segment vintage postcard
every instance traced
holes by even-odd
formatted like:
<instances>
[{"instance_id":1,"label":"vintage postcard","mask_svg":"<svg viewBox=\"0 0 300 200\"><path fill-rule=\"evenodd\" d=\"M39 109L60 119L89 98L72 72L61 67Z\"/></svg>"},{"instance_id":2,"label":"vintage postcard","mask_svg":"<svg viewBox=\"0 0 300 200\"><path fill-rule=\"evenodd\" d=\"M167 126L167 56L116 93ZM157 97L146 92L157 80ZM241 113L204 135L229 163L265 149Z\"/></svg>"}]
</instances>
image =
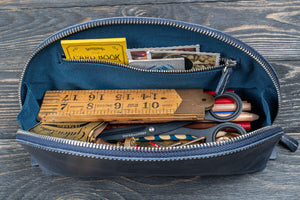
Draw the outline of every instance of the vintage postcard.
<instances>
[{"instance_id":1,"label":"vintage postcard","mask_svg":"<svg viewBox=\"0 0 300 200\"><path fill-rule=\"evenodd\" d=\"M129 65L143 69L152 70L185 70L185 59L183 58L169 58L165 59L161 59L143 60L129 60Z\"/></svg>"},{"instance_id":2,"label":"vintage postcard","mask_svg":"<svg viewBox=\"0 0 300 200\"><path fill-rule=\"evenodd\" d=\"M149 51L153 50L158 51L173 51L196 52L200 52L200 45L198 44L194 45L178 46L164 47L146 48L127 49L128 60L144 60L151 59L149 53Z\"/></svg>"},{"instance_id":3,"label":"vintage postcard","mask_svg":"<svg viewBox=\"0 0 300 200\"><path fill-rule=\"evenodd\" d=\"M156 51L150 50L152 51L149 51L151 58L152 59L159 59L178 58L182 57L185 58L185 66L187 66L192 65L190 69L197 69L213 67L218 67L220 63L220 54L218 53L198 52L189 52L179 51L181 52L175 51Z\"/></svg>"}]
</instances>

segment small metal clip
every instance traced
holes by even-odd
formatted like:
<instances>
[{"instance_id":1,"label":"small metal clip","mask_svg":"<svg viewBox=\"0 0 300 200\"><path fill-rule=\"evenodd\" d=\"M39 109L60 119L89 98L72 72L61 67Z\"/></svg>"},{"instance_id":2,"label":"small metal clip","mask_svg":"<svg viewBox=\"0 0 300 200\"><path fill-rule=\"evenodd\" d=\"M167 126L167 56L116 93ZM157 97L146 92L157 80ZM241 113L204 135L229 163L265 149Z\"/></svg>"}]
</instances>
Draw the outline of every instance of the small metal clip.
<instances>
[{"instance_id":1,"label":"small metal clip","mask_svg":"<svg viewBox=\"0 0 300 200\"><path fill-rule=\"evenodd\" d=\"M234 60L230 59L226 59L225 62L225 66L218 84L216 90L216 95L222 95L224 92L226 88L230 78L233 71L232 68L236 66L237 64L238 63Z\"/></svg>"}]
</instances>

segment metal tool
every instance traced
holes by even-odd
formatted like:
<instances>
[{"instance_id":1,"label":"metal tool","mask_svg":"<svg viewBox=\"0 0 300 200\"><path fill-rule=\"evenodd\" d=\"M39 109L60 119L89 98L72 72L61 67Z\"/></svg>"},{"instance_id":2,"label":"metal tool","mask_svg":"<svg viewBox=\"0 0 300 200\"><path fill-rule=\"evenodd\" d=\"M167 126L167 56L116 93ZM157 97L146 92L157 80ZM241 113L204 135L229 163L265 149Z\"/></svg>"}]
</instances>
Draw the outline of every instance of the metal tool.
<instances>
[{"instance_id":1,"label":"metal tool","mask_svg":"<svg viewBox=\"0 0 300 200\"><path fill-rule=\"evenodd\" d=\"M212 142L216 141L216 137L219 131L227 128L234 129L241 135L246 134L246 132L240 125L233 123L228 122L226 123L222 123L216 126L206 129L195 129L185 128L184 126L193 122L191 121L173 121L175 122L170 122L159 124L155 124L143 126L126 127L106 130L103 131L98 137L104 140L108 141L124 139L128 137L142 137L156 135L175 135L182 134L194 136L199 137L206 137L206 142Z\"/></svg>"}]
</instances>

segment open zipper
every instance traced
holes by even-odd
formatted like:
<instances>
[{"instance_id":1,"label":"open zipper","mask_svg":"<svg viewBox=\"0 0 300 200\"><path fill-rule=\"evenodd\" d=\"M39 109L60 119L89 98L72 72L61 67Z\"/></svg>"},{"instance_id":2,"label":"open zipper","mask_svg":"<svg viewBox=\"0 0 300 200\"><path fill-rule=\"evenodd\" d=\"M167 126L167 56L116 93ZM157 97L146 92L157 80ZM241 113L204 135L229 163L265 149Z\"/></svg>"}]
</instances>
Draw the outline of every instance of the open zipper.
<instances>
[{"instance_id":1,"label":"open zipper","mask_svg":"<svg viewBox=\"0 0 300 200\"><path fill-rule=\"evenodd\" d=\"M240 151L240 148L246 147L249 145L253 145L253 141L257 142L261 142L261 140L267 139L276 135L282 135L283 133L282 129L278 127L268 126L252 132L245 135L243 135L223 141L184 146L180 147L164 147L160 148L138 147L127 147L111 145L91 143L61 138L59 138L43 135L21 130L18 130L17 141L29 144L39 148L42 148L48 150L54 150L55 152L66 153L70 153L79 156L88 156L88 154L93 158L93 153L96 158L95 150L114 151L116 154L106 157L113 160L115 156L116 157L124 157L124 153L133 155L138 155L138 156L127 158L128 159L136 160L137 157L139 160L149 160L153 161L158 160L171 160L178 156L182 159L191 159L195 157L191 156L183 155L181 154L188 151L194 152L199 150L204 151L210 148L218 148L218 151L213 152L213 154L217 154L217 156L221 156L229 153L226 151L231 151L231 153ZM149 153L156 153L155 157L158 159L152 158L148 159ZM232 146L239 142L242 143L234 148ZM164 154L165 156L161 158L160 154ZM80 151L80 148L84 148L84 151ZM171 155L172 153L172 157L168 157L167 155ZM105 155L98 154L101 157ZM73 149L77 149L75 151L69 149ZM251 139L251 142L247 141Z\"/></svg>"},{"instance_id":2,"label":"open zipper","mask_svg":"<svg viewBox=\"0 0 300 200\"><path fill-rule=\"evenodd\" d=\"M33 57L44 48L54 42L60 39L75 33L91 28L109 25L120 24L147 24L171 26L197 32L215 38L239 49L247 54L258 62L263 68L269 76L274 84L278 95L279 110L281 106L280 100L281 98L279 81L275 72L271 65L250 47L238 40L216 31L193 24L171 20L154 18L121 17L117 18L111 18L92 21L76 25L63 30L49 37L36 48L26 63L26 64L21 75L19 86L19 91L18 95L20 107L22 107L21 92L22 81L28 64ZM161 152L173 150L199 149L217 147L215 146L227 145L250 137L273 128L271 125L254 131L241 136L224 141L215 142L185 146L183 147L157 148L132 148L131 151L142 151ZM19 133L47 140L48 141L53 141L71 144L75 146L83 146L92 147L110 150L128 150L128 147L115 147L111 145L102 144L86 143L86 144L79 141L70 140L40 135L24 131L19 131ZM185 73L194 72L190 70L184 71L155 71L140 69L127 65L117 64L118 66L138 70L159 73ZM116 64L106 61L100 61L101 63L108 64ZM77 60L64 60L66 61L77 62ZM80 60L80 62L91 62L88 60L84 61ZM226 69L226 66L221 65L219 66ZM212 69L203 69L207 71Z\"/></svg>"},{"instance_id":3,"label":"open zipper","mask_svg":"<svg viewBox=\"0 0 300 200\"><path fill-rule=\"evenodd\" d=\"M209 71L213 70L224 69L224 70L230 67L234 67L238 64L237 63L236 61L229 58L223 57L221 58L220 59L220 63L218 66L214 66L210 67L196 69L186 70L157 70L149 69L141 68L129 65L127 65L110 61L102 60L95 60L83 59L85 60L70 59L62 58L63 63L64 62L83 63L95 63L99 64L112 65L137 71L145 72L164 73L187 73L200 72Z\"/></svg>"}]
</instances>

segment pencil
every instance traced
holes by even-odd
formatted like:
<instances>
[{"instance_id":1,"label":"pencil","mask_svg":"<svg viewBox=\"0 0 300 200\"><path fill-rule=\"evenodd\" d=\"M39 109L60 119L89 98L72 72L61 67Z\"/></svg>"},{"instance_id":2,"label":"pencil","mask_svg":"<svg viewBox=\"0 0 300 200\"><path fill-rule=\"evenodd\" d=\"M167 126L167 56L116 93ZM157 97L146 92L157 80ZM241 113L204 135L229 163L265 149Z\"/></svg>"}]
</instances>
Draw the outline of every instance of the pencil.
<instances>
[{"instance_id":1,"label":"pencil","mask_svg":"<svg viewBox=\"0 0 300 200\"><path fill-rule=\"evenodd\" d=\"M237 121L239 122L254 121L260 118L259 117L257 114L255 114L247 112L241 112L241 114L235 119L231 121L235 122ZM223 117L231 115L230 113L224 113L222 114L218 114L218 116Z\"/></svg>"},{"instance_id":2,"label":"pencil","mask_svg":"<svg viewBox=\"0 0 300 200\"><path fill-rule=\"evenodd\" d=\"M214 112L231 111L235 111L236 109L236 104L234 103L227 103L225 104L215 104L212 109ZM243 102L242 106L242 110L245 111L251 111L251 103L245 102Z\"/></svg>"},{"instance_id":3,"label":"pencil","mask_svg":"<svg viewBox=\"0 0 300 200\"><path fill-rule=\"evenodd\" d=\"M227 98L223 97L225 98L220 98L215 100L215 104L232 104L236 102L234 100L230 98Z\"/></svg>"},{"instance_id":4,"label":"pencil","mask_svg":"<svg viewBox=\"0 0 300 200\"><path fill-rule=\"evenodd\" d=\"M211 95L215 95L216 93L216 91L205 91L203 92ZM230 92L234 93L234 90L226 90L226 92Z\"/></svg>"},{"instance_id":5,"label":"pencil","mask_svg":"<svg viewBox=\"0 0 300 200\"><path fill-rule=\"evenodd\" d=\"M217 122L205 122L207 123L199 122L194 122L190 124L185 126L186 128L201 129L205 129L210 128L214 126L221 124ZM234 122L237 124L241 125L246 131L251 130L251 123L249 122Z\"/></svg>"},{"instance_id":6,"label":"pencil","mask_svg":"<svg viewBox=\"0 0 300 200\"><path fill-rule=\"evenodd\" d=\"M218 98L220 99L215 100L215 104L230 104L235 103L233 99L229 98ZM211 95L215 95L217 93L214 91L205 91L203 92ZM234 93L234 91L232 90L227 90L227 92L231 92Z\"/></svg>"}]
</instances>

